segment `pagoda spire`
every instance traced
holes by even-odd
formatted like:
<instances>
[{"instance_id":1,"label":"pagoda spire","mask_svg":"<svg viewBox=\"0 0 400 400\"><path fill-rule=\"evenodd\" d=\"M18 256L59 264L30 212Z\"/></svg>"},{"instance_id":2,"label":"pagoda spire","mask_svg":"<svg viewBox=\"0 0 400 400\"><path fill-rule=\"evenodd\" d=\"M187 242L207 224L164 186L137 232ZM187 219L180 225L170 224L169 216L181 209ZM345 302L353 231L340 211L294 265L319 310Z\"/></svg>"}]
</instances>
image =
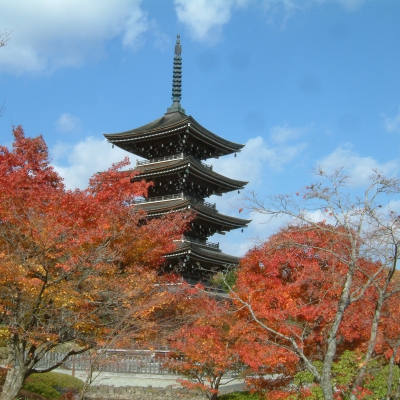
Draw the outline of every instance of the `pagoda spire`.
<instances>
[{"instance_id":1,"label":"pagoda spire","mask_svg":"<svg viewBox=\"0 0 400 400\"><path fill-rule=\"evenodd\" d=\"M178 111L185 114L185 110L181 106L180 104L182 88L182 59L181 55L182 51L182 47L180 43L180 35L177 35L174 54L173 71L172 94L172 98L173 102L170 108L167 109L167 113L175 112Z\"/></svg>"}]
</instances>

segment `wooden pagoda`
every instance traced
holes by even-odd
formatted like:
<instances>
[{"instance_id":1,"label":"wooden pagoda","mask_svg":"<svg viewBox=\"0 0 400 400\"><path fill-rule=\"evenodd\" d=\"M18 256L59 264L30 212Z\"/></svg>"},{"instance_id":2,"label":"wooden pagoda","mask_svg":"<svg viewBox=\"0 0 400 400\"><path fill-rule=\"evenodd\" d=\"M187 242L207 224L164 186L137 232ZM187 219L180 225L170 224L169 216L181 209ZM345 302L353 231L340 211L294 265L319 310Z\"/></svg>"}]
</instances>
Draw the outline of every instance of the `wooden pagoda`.
<instances>
[{"instance_id":1,"label":"wooden pagoda","mask_svg":"<svg viewBox=\"0 0 400 400\"><path fill-rule=\"evenodd\" d=\"M192 117L186 115L180 104L181 97L182 63L180 39L178 35L175 47L173 74L172 105L162 117L141 127L125 132L104 135L111 143L129 152L144 158L144 161L138 161L135 170L140 173L132 179L151 181L155 184L149 189L148 198L138 201L137 207L146 211L149 217L154 218L172 212L188 209L193 210L196 216L187 232L177 244L176 250L172 253L166 254L166 270L178 270L188 283L207 279L213 272L224 269L227 264L238 264L238 258L224 253L219 249L219 245L208 241L209 237L215 233L225 234L229 230L245 227L251 221L220 214L215 205L204 200L213 194L217 195L244 188L247 182L231 179L214 171L211 165L207 165L202 161L238 152L242 149L243 145L228 141L207 130Z\"/></svg>"}]
</instances>

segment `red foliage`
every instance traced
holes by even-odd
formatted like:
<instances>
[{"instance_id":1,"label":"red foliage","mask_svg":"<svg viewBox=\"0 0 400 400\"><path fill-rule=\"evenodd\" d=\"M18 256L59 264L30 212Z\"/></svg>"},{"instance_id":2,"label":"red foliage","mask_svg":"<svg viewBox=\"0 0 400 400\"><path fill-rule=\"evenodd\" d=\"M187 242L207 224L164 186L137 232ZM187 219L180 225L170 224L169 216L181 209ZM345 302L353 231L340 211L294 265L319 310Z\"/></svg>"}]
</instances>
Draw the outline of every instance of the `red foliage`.
<instances>
[{"instance_id":1,"label":"red foliage","mask_svg":"<svg viewBox=\"0 0 400 400\"><path fill-rule=\"evenodd\" d=\"M227 303L219 303L200 290L194 301L196 305L195 319L181 328L171 339L170 345L176 352L176 359L168 363L167 367L188 378L180 382L187 387L200 389L208 394L210 398L216 398L221 381L227 372L236 373L242 370L242 366L235 348L237 338L232 333L233 318Z\"/></svg>"},{"instance_id":2,"label":"red foliage","mask_svg":"<svg viewBox=\"0 0 400 400\"><path fill-rule=\"evenodd\" d=\"M384 354L387 360L394 356L394 362L398 364L400 361L400 293L397 293L385 301L382 311L382 315L380 323L380 328L378 334L378 338L376 348L376 352L379 354ZM399 284L395 280L392 285Z\"/></svg>"},{"instance_id":3,"label":"red foliage","mask_svg":"<svg viewBox=\"0 0 400 400\"><path fill-rule=\"evenodd\" d=\"M297 371L301 362L296 346L310 361L323 360L327 336L338 308L338 303L348 271L351 246L344 231L322 223L318 230L311 226L293 227L286 228L270 238L266 243L249 251L242 261L239 269L235 290L238 297L232 299L240 310L238 314L240 320L235 329L242 334L239 349L242 360L252 368L258 375L273 374L280 379L269 379L265 380L253 379L252 384L261 387L265 386L273 390L279 390L279 386L285 386ZM372 285L366 291L361 300L353 302L347 309L339 330L337 357L346 349L362 349L368 339L377 295ZM367 281L365 273L371 274L378 270L379 264L360 258L357 265L358 271L354 276L351 291L354 297ZM268 395L281 396L277 391Z\"/></svg>"},{"instance_id":4,"label":"red foliage","mask_svg":"<svg viewBox=\"0 0 400 400\"><path fill-rule=\"evenodd\" d=\"M139 305L144 314L146 308L143 302L153 297L148 294L155 291L158 268L164 261L162 255L174 249L173 239L180 237L190 219L188 214L174 213L162 219L147 221L145 212L136 212L133 202L136 196L146 196L149 184L144 182L131 183L132 173L119 169L128 164L127 160L112 166L108 171L94 175L87 190L66 190L61 177L51 167L46 145L42 137L26 138L21 126L13 130L15 140L11 151L5 147L0 147L0 310L1 324L8 327L0 330L0 337L7 340L13 337L14 349L26 355L25 365L28 371L44 353L59 343L78 339L82 345L91 346L110 329L114 329L116 321Z\"/></svg>"}]
</instances>

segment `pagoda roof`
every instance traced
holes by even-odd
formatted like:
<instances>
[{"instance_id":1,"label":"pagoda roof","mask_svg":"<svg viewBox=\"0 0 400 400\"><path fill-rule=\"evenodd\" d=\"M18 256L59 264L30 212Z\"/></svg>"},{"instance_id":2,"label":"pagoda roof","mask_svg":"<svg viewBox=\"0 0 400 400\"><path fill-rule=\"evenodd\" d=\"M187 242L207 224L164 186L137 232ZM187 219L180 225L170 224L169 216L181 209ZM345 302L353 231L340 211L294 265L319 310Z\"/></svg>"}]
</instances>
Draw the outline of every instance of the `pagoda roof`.
<instances>
[{"instance_id":1,"label":"pagoda roof","mask_svg":"<svg viewBox=\"0 0 400 400\"><path fill-rule=\"evenodd\" d=\"M242 227L246 227L251 221L245 219L234 217L219 213L213 204L200 201L191 197L182 195L174 195L172 196L166 196L147 199L142 202L135 205L138 209L146 211L149 217L157 217L171 212L184 210L185 209L192 209L197 215L196 219L201 219L219 225L223 226L222 231L228 231Z\"/></svg>"},{"instance_id":2,"label":"pagoda roof","mask_svg":"<svg viewBox=\"0 0 400 400\"><path fill-rule=\"evenodd\" d=\"M235 256L229 255L206 245L199 244L189 240L184 239L180 241L176 241L177 248L174 252L169 253L164 256L166 259L175 258L186 256L190 256L190 262L198 262L202 264L209 264L221 267L230 264L238 264L240 259L240 258Z\"/></svg>"},{"instance_id":3,"label":"pagoda roof","mask_svg":"<svg viewBox=\"0 0 400 400\"><path fill-rule=\"evenodd\" d=\"M119 133L104 134L108 141L121 148L136 155L148 158L148 153L135 145L142 142L156 141L183 132L215 150L211 157L217 157L237 152L242 149L244 145L229 141L211 132L198 123L192 116L188 116L179 111L165 113L163 116L143 126L127 131Z\"/></svg>"},{"instance_id":4,"label":"pagoda roof","mask_svg":"<svg viewBox=\"0 0 400 400\"><path fill-rule=\"evenodd\" d=\"M242 189L249 182L232 179L213 171L210 167L205 165L194 158L190 156L183 156L179 158L168 159L164 161L143 164L135 168L135 171L140 172L131 180L136 181L144 179L150 180L154 179L158 176L168 175L184 170L188 170L190 177L194 176L202 180L208 181L221 188L220 192L228 192L232 190Z\"/></svg>"}]
</instances>

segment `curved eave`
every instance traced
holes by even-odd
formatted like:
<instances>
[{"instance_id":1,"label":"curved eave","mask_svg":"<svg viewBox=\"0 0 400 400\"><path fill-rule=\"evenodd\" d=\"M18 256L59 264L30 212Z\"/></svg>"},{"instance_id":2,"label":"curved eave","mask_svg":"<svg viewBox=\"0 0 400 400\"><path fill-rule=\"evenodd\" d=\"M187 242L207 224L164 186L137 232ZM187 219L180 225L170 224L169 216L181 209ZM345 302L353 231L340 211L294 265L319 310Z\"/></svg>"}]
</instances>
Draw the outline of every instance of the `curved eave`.
<instances>
[{"instance_id":1,"label":"curved eave","mask_svg":"<svg viewBox=\"0 0 400 400\"><path fill-rule=\"evenodd\" d=\"M218 265L223 266L227 264L238 264L240 259L240 258L235 256L229 255L220 251L213 250L210 248L205 248L207 247L188 242L182 242L178 244L177 249L173 252L169 253L164 256L166 259L177 258L189 255L190 259L190 262L194 262L214 264Z\"/></svg>"},{"instance_id":2,"label":"curved eave","mask_svg":"<svg viewBox=\"0 0 400 400\"><path fill-rule=\"evenodd\" d=\"M244 145L229 141L217 135L206 129L196 121L193 117L184 115L180 112L168 113L157 119L147 124L132 130L119 133L104 134L108 141L123 149L138 155L143 156L138 149L135 148L134 143L156 139L172 135L178 131L188 130L190 134L196 139L218 149L217 153L228 154L241 151Z\"/></svg>"},{"instance_id":3,"label":"curved eave","mask_svg":"<svg viewBox=\"0 0 400 400\"><path fill-rule=\"evenodd\" d=\"M172 212L185 210L191 208L197 215L197 219L202 219L206 221L211 222L217 225L222 225L225 229L222 230L228 231L234 229L245 227L252 221L249 220L233 217L220 213L216 210L210 207L205 206L188 199L172 199L158 202L148 202L140 203L135 206L139 209L146 211L149 217L158 217Z\"/></svg>"},{"instance_id":4,"label":"curved eave","mask_svg":"<svg viewBox=\"0 0 400 400\"><path fill-rule=\"evenodd\" d=\"M171 113L167 113L153 121L137 128L119 133L103 134L108 140L113 138L117 139L131 137L133 138L146 136L150 134L163 132L167 129L171 128L175 128L186 124L184 123L188 120L188 116L180 112L175 112Z\"/></svg>"},{"instance_id":5,"label":"curved eave","mask_svg":"<svg viewBox=\"0 0 400 400\"><path fill-rule=\"evenodd\" d=\"M103 134L109 142L116 144L126 142L133 142L164 135L186 127L188 122L188 117L180 112L175 112L173 113L169 113L143 126L127 131L119 133Z\"/></svg>"},{"instance_id":6,"label":"curved eave","mask_svg":"<svg viewBox=\"0 0 400 400\"><path fill-rule=\"evenodd\" d=\"M203 141L207 141L207 142L211 140L213 143L217 143L226 150L230 152L225 154L229 154L240 151L245 145L229 141L213 133L205 128L196 121L193 117L189 116L188 118L191 122L189 127L189 131L198 134L194 136L201 136Z\"/></svg>"},{"instance_id":7,"label":"curved eave","mask_svg":"<svg viewBox=\"0 0 400 400\"><path fill-rule=\"evenodd\" d=\"M147 164L134 169L135 172L139 172L139 174L132 178L133 181L148 180L152 180L158 176L169 175L184 169L189 168L189 173L199 178L210 182L215 185L219 186L224 185L226 191L243 189L248 182L231 179L215 172L210 169L205 167L200 163L189 157L175 160L170 160L153 164Z\"/></svg>"}]
</instances>

